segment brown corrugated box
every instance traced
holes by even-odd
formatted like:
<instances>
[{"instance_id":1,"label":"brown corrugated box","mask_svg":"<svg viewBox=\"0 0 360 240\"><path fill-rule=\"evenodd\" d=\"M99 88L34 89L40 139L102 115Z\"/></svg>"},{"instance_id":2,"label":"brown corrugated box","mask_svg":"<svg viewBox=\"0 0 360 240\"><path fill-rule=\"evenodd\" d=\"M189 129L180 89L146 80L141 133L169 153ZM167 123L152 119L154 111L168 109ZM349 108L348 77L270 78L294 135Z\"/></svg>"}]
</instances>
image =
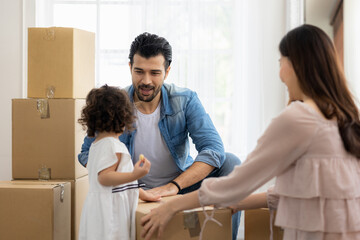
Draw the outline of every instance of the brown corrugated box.
<instances>
[{"instance_id":1,"label":"brown corrugated box","mask_svg":"<svg viewBox=\"0 0 360 240\"><path fill-rule=\"evenodd\" d=\"M46 182L30 184L26 184L7 181L2 181L0 184L0 239L5 240L26 240L30 239L43 240L70 240L71 236L71 188L70 183L64 182L54 182L50 183Z\"/></svg>"},{"instance_id":2,"label":"brown corrugated box","mask_svg":"<svg viewBox=\"0 0 360 240\"><path fill-rule=\"evenodd\" d=\"M74 240L78 239L79 228L82 209L85 200L89 189L88 176L86 176L79 178L75 180L65 180L63 181L71 184L71 239ZM39 184L47 184L45 183L53 184L57 180L42 181L38 180L14 180L8 183L28 185Z\"/></svg>"},{"instance_id":3,"label":"brown corrugated box","mask_svg":"<svg viewBox=\"0 0 360 240\"><path fill-rule=\"evenodd\" d=\"M270 239L270 213L268 208L259 208L261 209L247 210L245 212L245 240L266 240ZM283 230L279 227L273 225L273 240L282 240L283 238ZM276 211L274 214L274 221L275 219Z\"/></svg>"},{"instance_id":4,"label":"brown corrugated box","mask_svg":"<svg viewBox=\"0 0 360 240\"><path fill-rule=\"evenodd\" d=\"M202 207L196 209L177 213L168 224L164 233L163 239L170 240L194 240L199 239L199 234L205 218ZM203 235L203 239L210 240L230 240L232 235L231 213L231 209L217 209L213 217L223 225L221 226L212 221L208 221L206 224ZM151 209L156 208L162 202L147 202L139 201L139 203L136 212L136 239L138 240L142 239L141 234L142 227L140 222L141 218L151 211ZM206 207L205 209L208 215L210 215L214 207ZM161 201L164 202L178 196L173 196L171 197L163 197ZM156 239L156 235L151 238L152 239Z\"/></svg>"},{"instance_id":5,"label":"brown corrugated box","mask_svg":"<svg viewBox=\"0 0 360 240\"><path fill-rule=\"evenodd\" d=\"M48 99L48 114L41 113L38 109L40 99L12 99L12 173L13 179L39 179L39 169L45 166L51 169L51 179L75 179L87 175L87 169L82 166L78 161L77 156L81 149L85 132L77 121L80 116L81 110L85 103L85 99Z\"/></svg>"},{"instance_id":6,"label":"brown corrugated box","mask_svg":"<svg viewBox=\"0 0 360 240\"><path fill-rule=\"evenodd\" d=\"M54 87L54 98L86 98L87 93L95 86L95 35L94 33L72 28L51 27L49 28L28 28L28 98L47 98L46 92L49 87Z\"/></svg>"},{"instance_id":7,"label":"brown corrugated box","mask_svg":"<svg viewBox=\"0 0 360 240\"><path fill-rule=\"evenodd\" d=\"M72 220L71 239L74 240L78 239L79 231L80 221L83 205L85 201L88 191L89 187L88 176L85 176L71 181L72 200Z\"/></svg>"}]
</instances>

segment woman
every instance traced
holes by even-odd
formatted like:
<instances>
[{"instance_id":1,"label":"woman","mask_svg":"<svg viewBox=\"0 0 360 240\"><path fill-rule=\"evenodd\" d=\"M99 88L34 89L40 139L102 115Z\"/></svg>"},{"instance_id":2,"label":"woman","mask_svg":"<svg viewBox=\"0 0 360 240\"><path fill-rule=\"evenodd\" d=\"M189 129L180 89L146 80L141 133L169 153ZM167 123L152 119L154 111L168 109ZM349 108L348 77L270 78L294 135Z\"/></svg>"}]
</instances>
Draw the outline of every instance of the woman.
<instances>
[{"instance_id":1,"label":"woman","mask_svg":"<svg viewBox=\"0 0 360 240\"><path fill-rule=\"evenodd\" d=\"M244 164L235 168L230 175L222 178L204 180L200 189L173 201L169 201L142 218L143 229L142 233L147 239L158 230L160 238L167 223L177 211L213 204L218 207L235 206L237 210L252 202L246 197L273 177L277 177L273 192L279 199L275 224L284 228L284 239L329 240L360 239L360 129L359 112L347 87L333 44L327 35L319 28L309 25L303 25L287 33L281 41L279 47L281 55L280 62L280 77L287 87L291 104L273 120ZM254 205L261 206L265 201L264 194L250 196L250 200L255 199Z\"/></svg>"}]
</instances>

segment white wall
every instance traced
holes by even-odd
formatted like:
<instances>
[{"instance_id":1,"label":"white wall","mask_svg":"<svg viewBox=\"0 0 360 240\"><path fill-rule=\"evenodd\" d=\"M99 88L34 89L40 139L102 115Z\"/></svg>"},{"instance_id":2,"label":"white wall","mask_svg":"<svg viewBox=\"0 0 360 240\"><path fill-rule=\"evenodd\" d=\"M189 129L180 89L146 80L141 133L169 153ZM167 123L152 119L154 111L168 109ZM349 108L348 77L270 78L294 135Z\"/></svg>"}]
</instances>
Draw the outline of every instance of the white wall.
<instances>
[{"instance_id":1,"label":"white wall","mask_svg":"<svg viewBox=\"0 0 360 240\"><path fill-rule=\"evenodd\" d=\"M11 129L11 99L22 97L23 88L22 81L22 65L23 67L22 58L22 33L23 30L22 25L23 20L22 15L23 9L22 0L0 0L0 85L2 86L0 89L0 108L1 112L0 129L1 136L0 145L0 180L11 180Z\"/></svg>"},{"instance_id":2,"label":"white wall","mask_svg":"<svg viewBox=\"0 0 360 240\"><path fill-rule=\"evenodd\" d=\"M351 90L356 97L358 102L358 108L360 105L360 70L359 66L360 60L360 48L359 44L360 40L360 30L359 26L360 22L360 1L346 0L344 2L344 67L345 75L349 83Z\"/></svg>"},{"instance_id":3,"label":"white wall","mask_svg":"<svg viewBox=\"0 0 360 240\"><path fill-rule=\"evenodd\" d=\"M335 8L338 1L336 0L306 0L305 3L305 21L306 23L314 25L320 28L324 31L332 38L333 36L333 28L330 24L331 19L334 8Z\"/></svg>"}]
</instances>

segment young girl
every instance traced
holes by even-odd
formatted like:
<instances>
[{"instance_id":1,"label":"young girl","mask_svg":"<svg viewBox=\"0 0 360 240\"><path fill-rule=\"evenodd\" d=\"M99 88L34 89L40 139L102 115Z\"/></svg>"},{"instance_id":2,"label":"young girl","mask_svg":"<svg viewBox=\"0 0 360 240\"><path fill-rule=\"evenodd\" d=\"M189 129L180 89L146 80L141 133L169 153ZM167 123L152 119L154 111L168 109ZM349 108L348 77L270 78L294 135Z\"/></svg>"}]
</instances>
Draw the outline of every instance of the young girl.
<instances>
[{"instance_id":1,"label":"young girl","mask_svg":"<svg viewBox=\"0 0 360 240\"><path fill-rule=\"evenodd\" d=\"M89 93L86 99L86 105L82 111L81 117L78 121L86 128L88 136L96 137L89 150L89 160L87 166L89 174L89 191L83 207L80 225L79 236L79 240L92 240L135 239L135 213L139 195L141 199L149 201L157 201L160 197L153 195L142 190L137 182L138 179L146 175L150 169L150 163L143 155L134 167L130 155L125 145L118 138L124 130L132 130L132 125L134 121L133 107L125 91L106 85L98 89L92 89Z\"/></svg>"},{"instance_id":2,"label":"young girl","mask_svg":"<svg viewBox=\"0 0 360 240\"><path fill-rule=\"evenodd\" d=\"M255 195L245 199L250 194L275 176L277 177L273 194L279 199L275 224L284 228L284 240L360 240L360 125L359 112L348 89L332 42L324 32L315 26L303 25L289 32L280 43L280 78L288 88L291 104L273 120L244 164L235 168L229 176L204 180L199 190L163 204L141 220L144 227L142 233L147 239L158 230L158 235L161 236L167 223L177 211L212 204L218 207L236 206L240 209L251 202L260 207L259 201L266 202L263 194Z\"/></svg>"}]
</instances>

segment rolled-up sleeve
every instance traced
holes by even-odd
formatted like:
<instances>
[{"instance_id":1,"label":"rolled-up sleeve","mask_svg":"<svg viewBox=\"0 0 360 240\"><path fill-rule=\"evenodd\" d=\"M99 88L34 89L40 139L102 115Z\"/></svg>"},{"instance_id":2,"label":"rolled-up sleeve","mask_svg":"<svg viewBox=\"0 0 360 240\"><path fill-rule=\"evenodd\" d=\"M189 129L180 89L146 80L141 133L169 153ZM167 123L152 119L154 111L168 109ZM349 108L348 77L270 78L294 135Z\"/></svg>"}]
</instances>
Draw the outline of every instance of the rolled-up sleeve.
<instances>
[{"instance_id":1,"label":"rolled-up sleeve","mask_svg":"<svg viewBox=\"0 0 360 240\"><path fill-rule=\"evenodd\" d=\"M225 160L225 153L223 143L220 136L217 131L210 117L206 112L198 97L196 93L194 92L189 101L186 108L186 118L189 135L192 139L198 154L194 161L204 162L216 168L220 168Z\"/></svg>"},{"instance_id":2,"label":"rolled-up sleeve","mask_svg":"<svg viewBox=\"0 0 360 240\"><path fill-rule=\"evenodd\" d=\"M82 166L83 165L85 167L88 161L88 155L90 147L92 143L95 139L94 137L91 138L86 136L84 139L84 141L81 148L81 152L78 155L78 160Z\"/></svg>"}]
</instances>

